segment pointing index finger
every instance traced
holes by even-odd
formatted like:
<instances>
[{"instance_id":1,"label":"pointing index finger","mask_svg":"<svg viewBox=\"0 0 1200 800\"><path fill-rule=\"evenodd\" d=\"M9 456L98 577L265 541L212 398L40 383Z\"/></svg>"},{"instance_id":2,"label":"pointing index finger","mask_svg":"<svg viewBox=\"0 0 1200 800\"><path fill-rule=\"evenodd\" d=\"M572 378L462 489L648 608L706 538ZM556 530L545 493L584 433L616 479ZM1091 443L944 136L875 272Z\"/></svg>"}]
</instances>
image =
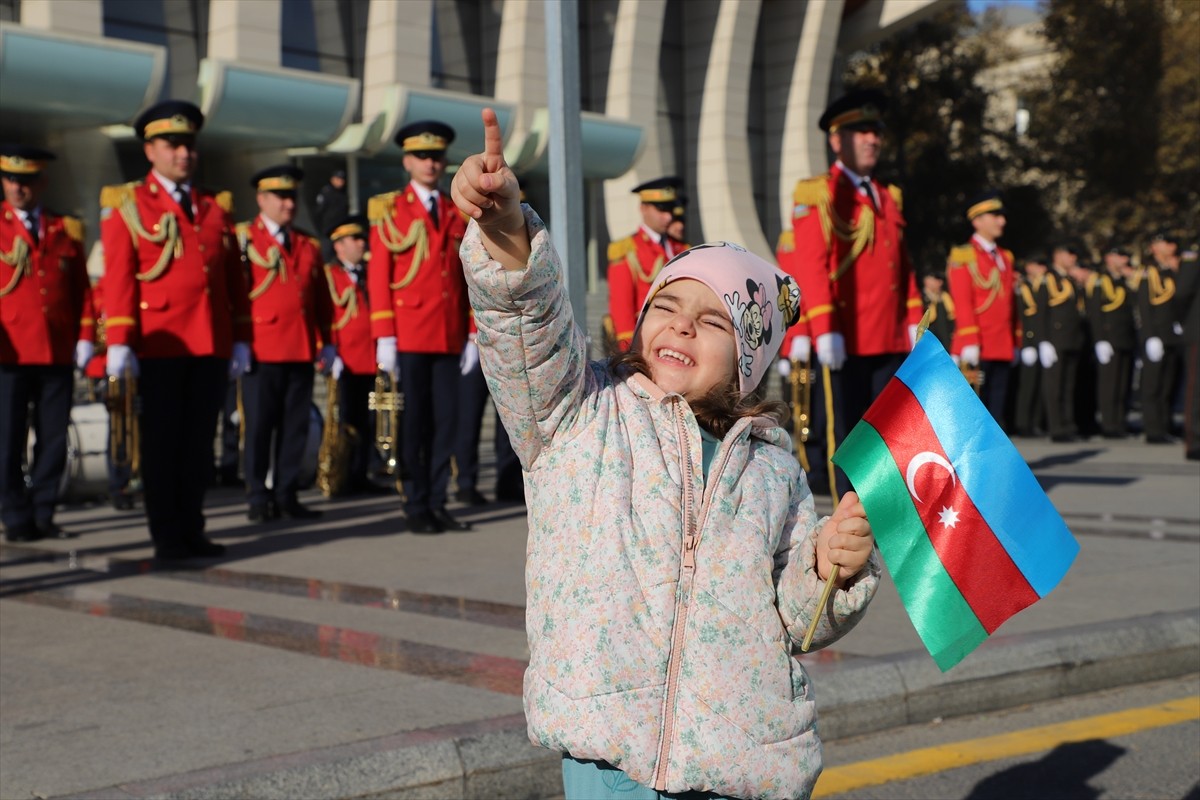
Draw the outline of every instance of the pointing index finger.
<instances>
[{"instance_id":1,"label":"pointing index finger","mask_svg":"<svg viewBox=\"0 0 1200 800\"><path fill-rule=\"evenodd\" d=\"M484 151L485 156L503 158L502 139L497 116L493 109L485 108L482 112L485 142Z\"/></svg>"}]
</instances>

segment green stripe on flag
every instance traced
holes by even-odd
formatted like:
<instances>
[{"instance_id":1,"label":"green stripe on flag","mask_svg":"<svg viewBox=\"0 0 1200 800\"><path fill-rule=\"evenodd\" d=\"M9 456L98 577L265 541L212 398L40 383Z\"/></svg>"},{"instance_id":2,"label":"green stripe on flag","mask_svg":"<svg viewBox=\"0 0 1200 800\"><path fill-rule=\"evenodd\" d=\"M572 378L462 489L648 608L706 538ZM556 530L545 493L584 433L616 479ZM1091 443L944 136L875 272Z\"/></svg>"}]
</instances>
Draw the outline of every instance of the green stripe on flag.
<instances>
[{"instance_id":1,"label":"green stripe on flag","mask_svg":"<svg viewBox=\"0 0 1200 800\"><path fill-rule=\"evenodd\" d=\"M887 446L875 428L861 421L842 442L833 459L847 474L863 502L874 536L912 623L930 654L943 672L955 665L987 638L987 633L942 564L913 505L905 482Z\"/></svg>"}]
</instances>

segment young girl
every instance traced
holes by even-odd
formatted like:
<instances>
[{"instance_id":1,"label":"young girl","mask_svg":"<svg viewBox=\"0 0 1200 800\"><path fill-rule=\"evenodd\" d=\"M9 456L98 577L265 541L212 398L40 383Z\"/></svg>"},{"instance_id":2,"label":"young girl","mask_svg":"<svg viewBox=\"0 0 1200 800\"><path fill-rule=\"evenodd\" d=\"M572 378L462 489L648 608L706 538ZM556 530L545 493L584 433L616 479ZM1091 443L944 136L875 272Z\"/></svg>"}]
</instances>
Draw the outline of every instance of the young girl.
<instances>
[{"instance_id":1,"label":"young girl","mask_svg":"<svg viewBox=\"0 0 1200 800\"><path fill-rule=\"evenodd\" d=\"M798 308L799 292L791 277L737 246L719 243L686 250L662 269L643 308L630 354L609 363L585 363L586 343L563 292L560 262L541 219L518 203L517 182L503 160L495 114L484 111L486 152L467 159L454 178L453 196L460 209L474 219L461 248L488 386L524 468L529 512L527 627L532 658L525 677L524 702L532 742L562 752L567 799L680 797L807 798L822 766L809 678L791 654L812 619L826 576L839 564L840 579L816 630L815 646L828 645L852 628L877 587L880 570L866 516L856 496L848 493L830 520L818 521L804 477L777 420L758 415L771 407L752 398Z\"/></svg>"}]
</instances>

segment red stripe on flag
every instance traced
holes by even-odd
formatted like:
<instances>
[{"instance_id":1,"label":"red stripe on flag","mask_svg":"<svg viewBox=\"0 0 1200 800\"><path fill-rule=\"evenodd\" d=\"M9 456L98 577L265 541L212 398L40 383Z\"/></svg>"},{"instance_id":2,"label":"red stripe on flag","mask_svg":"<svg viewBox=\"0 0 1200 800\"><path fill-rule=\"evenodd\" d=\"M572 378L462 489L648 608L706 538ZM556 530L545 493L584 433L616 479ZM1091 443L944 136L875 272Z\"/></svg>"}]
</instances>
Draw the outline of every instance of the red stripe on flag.
<instances>
[{"instance_id":1,"label":"red stripe on flag","mask_svg":"<svg viewBox=\"0 0 1200 800\"><path fill-rule=\"evenodd\" d=\"M1007 619L1040 599L982 516L958 479L923 408L911 391L901 380L893 379L864 417L880 434L908 485L911 499L933 546L948 573L989 635Z\"/></svg>"}]
</instances>

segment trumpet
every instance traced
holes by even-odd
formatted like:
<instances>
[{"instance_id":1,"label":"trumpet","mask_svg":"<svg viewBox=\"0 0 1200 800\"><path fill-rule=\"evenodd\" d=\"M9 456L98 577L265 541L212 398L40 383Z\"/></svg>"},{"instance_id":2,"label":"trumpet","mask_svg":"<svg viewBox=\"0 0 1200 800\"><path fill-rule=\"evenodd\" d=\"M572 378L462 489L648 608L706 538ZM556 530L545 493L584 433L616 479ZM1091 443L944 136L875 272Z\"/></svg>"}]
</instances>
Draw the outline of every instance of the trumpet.
<instances>
[{"instance_id":1,"label":"trumpet","mask_svg":"<svg viewBox=\"0 0 1200 800\"><path fill-rule=\"evenodd\" d=\"M115 468L129 470L128 490L136 491L140 489L140 439L139 406L137 394L137 382L134 376L128 374L123 377L109 376L106 402L109 415L110 451L111 462Z\"/></svg>"},{"instance_id":2,"label":"trumpet","mask_svg":"<svg viewBox=\"0 0 1200 800\"><path fill-rule=\"evenodd\" d=\"M811 390L813 377L809 361L802 361L798 359L791 359L791 370L789 374L791 393L791 406L793 426L793 437L794 447L802 467L807 472L810 468L807 458L806 446L811 430Z\"/></svg>"},{"instance_id":3,"label":"trumpet","mask_svg":"<svg viewBox=\"0 0 1200 800\"><path fill-rule=\"evenodd\" d=\"M399 455L400 436L399 417L404 405L404 398L395 385L395 380L390 372L379 368L376 375L374 390L368 394L368 408L374 413L375 431L375 447L385 465L387 474L398 482L401 478Z\"/></svg>"},{"instance_id":4,"label":"trumpet","mask_svg":"<svg viewBox=\"0 0 1200 800\"><path fill-rule=\"evenodd\" d=\"M960 362L960 369L964 377L974 390L977 396L980 395L984 380L984 371L977 365L970 365L965 361Z\"/></svg>"},{"instance_id":5,"label":"trumpet","mask_svg":"<svg viewBox=\"0 0 1200 800\"><path fill-rule=\"evenodd\" d=\"M326 377L326 412L321 444L318 453L318 464L316 484L324 496L330 497L343 493L349 477L348 472L350 458L358 438L358 431L353 427L342 423L338 393L338 381L331 376Z\"/></svg>"}]
</instances>

